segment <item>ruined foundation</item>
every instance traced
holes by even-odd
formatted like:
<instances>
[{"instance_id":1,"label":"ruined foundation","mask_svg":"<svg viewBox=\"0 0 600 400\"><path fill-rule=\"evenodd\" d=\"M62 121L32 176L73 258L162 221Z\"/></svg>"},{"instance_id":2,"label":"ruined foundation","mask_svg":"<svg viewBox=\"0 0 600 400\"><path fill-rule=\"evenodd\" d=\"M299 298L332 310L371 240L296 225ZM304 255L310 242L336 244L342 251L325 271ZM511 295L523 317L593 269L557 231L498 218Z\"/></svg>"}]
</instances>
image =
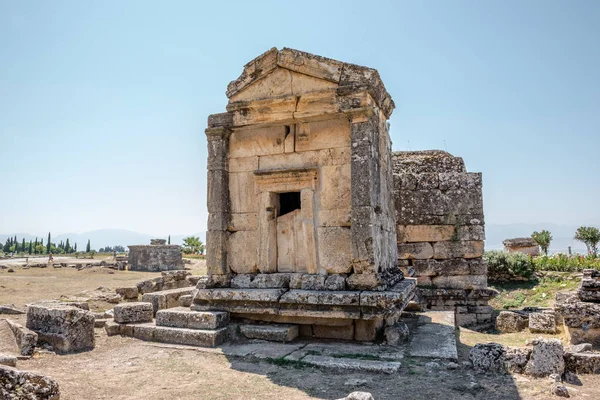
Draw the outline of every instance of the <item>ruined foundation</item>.
<instances>
[{"instance_id":1,"label":"ruined foundation","mask_svg":"<svg viewBox=\"0 0 600 400\"><path fill-rule=\"evenodd\" d=\"M155 272L173 270L183 270L184 267L181 250L179 245L165 245L166 241L162 239L152 239L151 245L132 245L128 246L129 250L129 254L128 263L130 271L134 271Z\"/></svg>"},{"instance_id":2,"label":"ruined foundation","mask_svg":"<svg viewBox=\"0 0 600 400\"><path fill-rule=\"evenodd\" d=\"M396 152L392 154L399 265L408 273L417 275L419 289L416 297L424 309L439 311L455 311L457 324L464 327L492 323L492 308L487 301L497 293L487 288L487 267L483 259L485 233L483 209L481 173L467 172L463 159L442 151L426 151Z\"/></svg>"}]
</instances>

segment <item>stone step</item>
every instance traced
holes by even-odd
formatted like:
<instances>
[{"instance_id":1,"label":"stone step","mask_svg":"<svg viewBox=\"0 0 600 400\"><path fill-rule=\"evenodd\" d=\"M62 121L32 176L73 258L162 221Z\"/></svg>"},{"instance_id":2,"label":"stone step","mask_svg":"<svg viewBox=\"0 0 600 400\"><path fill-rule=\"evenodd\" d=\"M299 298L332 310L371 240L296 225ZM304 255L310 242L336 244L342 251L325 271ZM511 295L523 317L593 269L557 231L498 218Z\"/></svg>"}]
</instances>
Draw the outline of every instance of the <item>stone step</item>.
<instances>
[{"instance_id":1,"label":"stone step","mask_svg":"<svg viewBox=\"0 0 600 400\"><path fill-rule=\"evenodd\" d=\"M220 345L225 341L227 333L227 328L222 328L214 330L205 330L157 326L152 323L145 323L143 324L133 324L128 326L129 329L120 329L122 334L146 341L185 345L204 347L215 347Z\"/></svg>"},{"instance_id":2,"label":"stone step","mask_svg":"<svg viewBox=\"0 0 600 400\"><path fill-rule=\"evenodd\" d=\"M455 320L455 316L453 311L427 311L429 312L419 313L417 327L409 344L408 351L410 356L415 357L420 357L446 359L455 361L458 359Z\"/></svg>"},{"instance_id":3,"label":"stone step","mask_svg":"<svg viewBox=\"0 0 600 400\"><path fill-rule=\"evenodd\" d=\"M142 295L142 302L153 303L154 313L155 315L158 310L173 308L179 306L179 299L181 296L190 295L194 292L194 287L187 287L183 288L158 291L156 292L146 293Z\"/></svg>"},{"instance_id":4,"label":"stone step","mask_svg":"<svg viewBox=\"0 0 600 400\"><path fill-rule=\"evenodd\" d=\"M179 307L160 310L156 313L156 325L159 326L180 328L213 330L225 327L229 321L229 313L221 311L191 311L189 308Z\"/></svg>"},{"instance_id":5,"label":"stone step","mask_svg":"<svg viewBox=\"0 0 600 400\"><path fill-rule=\"evenodd\" d=\"M294 340L299 334L299 329L298 325L282 324L258 324L254 325L249 324L247 325L241 325L240 328L241 333L247 338L252 339L258 339L281 342L288 342Z\"/></svg>"}]
</instances>

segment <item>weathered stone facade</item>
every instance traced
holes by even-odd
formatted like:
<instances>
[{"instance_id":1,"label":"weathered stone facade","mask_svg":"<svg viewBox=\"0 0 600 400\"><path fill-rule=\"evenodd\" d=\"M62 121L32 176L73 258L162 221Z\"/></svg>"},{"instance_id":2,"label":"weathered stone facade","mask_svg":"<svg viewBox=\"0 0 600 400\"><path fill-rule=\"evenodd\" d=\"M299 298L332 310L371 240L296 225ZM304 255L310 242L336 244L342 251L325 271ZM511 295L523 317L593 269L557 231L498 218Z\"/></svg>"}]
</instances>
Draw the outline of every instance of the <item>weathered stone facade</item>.
<instances>
[{"instance_id":1,"label":"weathered stone facade","mask_svg":"<svg viewBox=\"0 0 600 400\"><path fill-rule=\"evenodd\" d=\"M510 253L518 252L533 256L540 256L540 247L534 239L530 238L515 238L513 239L507 239L503 241L504 250Z\"/></svg>"},{"instance_id":2,"label":"weathered stone facade","mask_svg":"<svg viewBox=\"0 0 600 400\"><path fill-rule=\"evenodd\" d=\"M427 151L397 152L392 153L394 195L396 216L399 265L407 272L417 274L420 301L428 310L456 310L457 324L462 326L491 323L492 309L486 302L496 294L487 288L487 267L482 258L485 238L481 173L467 173L463 160L443 151Z\"/></svg>"},{"instance_id":3,"label":"weathered stone facade","mask_svg":"<svg viewBox=\"0 0 600 400\"><path fill-rule=\"evenodd\" d=\"M130 271L138 271L153 272L173 270L183 270L184 266L180 246L178 245L168 245L164 244L165 240L161 239L152 239L151 245L132 245L128 246L129 250L129 254L128 263Z\"/></svg>"},{"instance_id":4,"label":"weathered stone facade","mask_svg":"<svg viewBox=\"0 0 600 400\"><path fill-rule=\"evenodd\" d=\"M241 76L229 84L227 113L210 115L206 131L208 142L208 199L207 266L210 277L199 283L193 306L197 309L223 309L247 318L311 324L313 335L341 335L347 338L372 337L372 332L383 330L383 318L399 314L412 296L415 282L404 280L402 271L398 269L392 180L391 147L387 121L395 107L376 70L333 60L290 49L271 49L246 65ZM337 329L320 329L333 324Z\"/></svg>"}]
</instances>

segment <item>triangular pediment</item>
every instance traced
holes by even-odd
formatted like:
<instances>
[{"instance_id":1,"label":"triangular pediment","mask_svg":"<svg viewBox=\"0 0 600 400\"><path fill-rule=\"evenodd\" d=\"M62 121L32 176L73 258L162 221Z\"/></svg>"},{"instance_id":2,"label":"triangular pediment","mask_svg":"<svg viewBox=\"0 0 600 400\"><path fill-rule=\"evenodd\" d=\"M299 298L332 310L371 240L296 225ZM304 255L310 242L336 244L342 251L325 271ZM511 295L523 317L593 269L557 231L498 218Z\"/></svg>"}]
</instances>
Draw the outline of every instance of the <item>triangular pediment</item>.
<instances>
[{"instance_id":1,"label":"triangular pediment","mask_svg":"<svg viewBox=\"0 0 600 400\"><path fill-rule=\"evenodd\" d=\"M280 67L275 67L265 75L249 84L235 94L230 97L230 102L241 101L252 101L278 97L296 96L300 96L307 93L325 90L337 87L339 85L333 82L292 71L288 69Z\"/></svg>"},{"instance_id":2,"label":"triangular pediment","mask_svg":"<svg viewBox=\"0 0 600 400\"><path fill-rule=\"evenodd\" d=\"M343 62L288 48L279 49L273 48L246 64L240 77L229 84L226 93L231 103L239 101L248 101L287 96L299 96L306 93L324 90L339 87L344 87L351 91L362 91L367 90L388 117L394 108L394 104L375 69Z\"/></svg>"}]
</instances>

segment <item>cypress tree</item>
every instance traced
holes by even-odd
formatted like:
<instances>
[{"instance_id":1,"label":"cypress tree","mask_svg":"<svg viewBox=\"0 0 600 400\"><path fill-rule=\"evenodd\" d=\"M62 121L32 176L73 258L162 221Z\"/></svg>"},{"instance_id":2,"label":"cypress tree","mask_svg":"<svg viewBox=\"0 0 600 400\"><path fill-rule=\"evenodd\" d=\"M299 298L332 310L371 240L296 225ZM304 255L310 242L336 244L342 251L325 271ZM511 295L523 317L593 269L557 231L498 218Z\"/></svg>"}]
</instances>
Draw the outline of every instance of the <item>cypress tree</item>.
<instances>
[{"instance_id":1,"label":"cypress tree","mask_svg":"<svg viewBox=\"0 0 600 400\"><path fill-rule=\"evenodd\" d=\"M69 239L67 238L65 246L65 253L69 254L68 253L70 252L70 248Z\"/></svg>"},{"instance_id":2,"label":"cypress tree","mask_svg":"<svg viewBox=\"0 0 600 400\"><path fill-rule=\"evenodd\" d=\"M90 241L89 238L87 244L86 249L86 253L89 253L91 250Z\"/></svg>"},{"instance_id":3,"label":"cypress tree","mask_svg":"<svg viewBox=\"0 0 600 400\"><path fill-rule=\"evenodd\" d=\"M47 253L50 253L51 247L51 236L50 231L48 235L47 248L46 246Z\"/></svg>"},{"instance_id":4,"label":"cypress tree","mask_svg":"<svg viewBox=\"0 0 600 400\"><path fill-rule=\"evenodd\" d=\"M170 245L171 244L170 235L168 237L168 244Z\"/></svg>"},{"instance_id":5,"label":"cypress tree","mask_svg":"<svg viewBox=\"0 0 600 400\"><path fill-rule=\"evenodd\" d=\"M25 238L23 238L22 241L22 249L21 247L22 252L25 252L26 247Z\"/></svg>"},{"instance_id":6,"label":"cypress tree","mask_svg":"<svg viewBox=\"0 0 600 400\"><path fill-rule=\"evenodd\" d=\"M31 255L32 253L32 242L30 239L29 244L28 254Z\"/></svg>"},{"instance_id":7,"label":"cypress tree","mask_svg":"<svg viewBox=\"0 0 600 400\"><path fill-rule=\"evenodd\" d=\"M75 243L74 248L74 252L77 252L77 243Z\"/></svg>"}]
</instances>

